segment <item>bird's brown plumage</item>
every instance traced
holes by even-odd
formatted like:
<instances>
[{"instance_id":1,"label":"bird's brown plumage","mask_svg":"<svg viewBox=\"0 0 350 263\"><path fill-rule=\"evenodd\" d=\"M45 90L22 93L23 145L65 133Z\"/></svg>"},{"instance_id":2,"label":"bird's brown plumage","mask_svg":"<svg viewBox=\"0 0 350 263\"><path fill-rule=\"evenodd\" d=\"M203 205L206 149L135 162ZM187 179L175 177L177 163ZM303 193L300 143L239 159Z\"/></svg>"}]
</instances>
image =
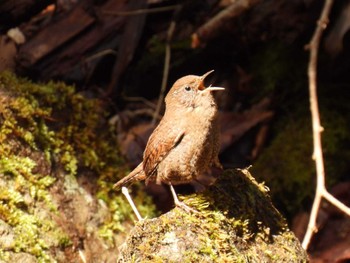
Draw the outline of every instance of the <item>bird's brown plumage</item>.
<instances>
[{"instance_id":1,"label":"bird's brown plumage","mask_svg":"<svg viewBox=\"0 0 350 263\"><path fill-rule=\"evenodd\" d=\"M214 90L221 90L222 88L211 87L205 88L204 83L204 79L211 71L202 76L188 75L176 81L165 98L166 108L165 113L161 121L150 137L146 146L143 157L143 161L128 175L115 184L116 188L138 180L154 181L159 184L164 183L171 185L187 183L198 179L199 176L206 172L212 167L222 168L218 158L219 148L219 127L217 117L217 106L211 92Z\"/></svg>"}]
</instances>

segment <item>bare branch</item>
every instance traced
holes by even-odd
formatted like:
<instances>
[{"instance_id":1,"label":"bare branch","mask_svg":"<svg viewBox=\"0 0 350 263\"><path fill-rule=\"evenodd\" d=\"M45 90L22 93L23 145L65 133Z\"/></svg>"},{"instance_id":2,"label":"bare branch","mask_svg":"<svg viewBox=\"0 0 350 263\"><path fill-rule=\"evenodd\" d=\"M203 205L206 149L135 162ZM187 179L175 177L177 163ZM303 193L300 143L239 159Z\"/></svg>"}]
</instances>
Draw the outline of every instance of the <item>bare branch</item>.
<instances>
[{"instance_id":1,"label":"bare branch","mask_svg":"<svg viewBox=\"0 0 350 263\"><path fill-rule=\"evenodd\" d=\"M350 216L350 208L345 205L337 199L326 190L324 190L323 193L323 197L329 202L343 212L349 216Z\"/></svg>"},{"instance_id":2,"label":"bare branch","mask_svg":"<svg viewBox=\"0 0 350 263\"><path fill-rule=\"evenodd\" d=\"M201 45L207 43L211 39L215 38L221 31L222 28L225 28L226 25L231 23L233 19L237 17L245 11L249 9L253 6L260 2L260 0L237 0L232 2L231 4L216 15L200 27L196 31L192 36L192 42L191 44L192 48L197 48Z\"/></svg>"},{"instance_id":3,"label":"bare branch","mask_svg":"<svg viewBox=\"0 0 350 263\"><path fill-rule=\"evenodd\" d=\"M171 43L174 31L175 31L176 23L175 19L176 13L180 11L181 6L178 6L177 10L175 11L174 18L171 22L168 29L167 34L167 40L165 50L165 57L164 62L163 75L160 94L158 100L157 106L152 120L152 125L156 125L155 124L158 119L161 107L165 96L165 92L167 84L169 72L171 53Z\"/></svg>"},{"instance_id":4,"label":"bare branch","mask_svg":"<svg viewBox=\"0 0 350 263\"><path fill-rule=\"evenodd\" d=\"M310 108L312 117L313 139L314 148L313 157L316 163L317 183L315 196L310 216L308 227L302 243L303 248L307 249L314 232L317 232L316 222L319 209L322 198L323 197L345 213L350 215L350 209L343 204L327 192L325 185L325 175L321 139L321 132L324 130L320 123L320 119L317 95L317 62L319 45L322 34L328 23L328 18L334 0L326 0L319 20L318 21L316 29L308 47L310 50L310 56L308 69L310 100Z\"/></svg>"},{"instance_id":5,"label":"bare branch","mask_svg":"<svg viewBox=\"0 0 350 263\"><path fill-rule=\"evenodd\" d=\"M164 12L168 11L172 11L178 9L180 5L172 5L170 6L154 8L140 9L129 11L122 11L118 12L112 11L103 11L103 13L107 15L118 16L128 16L132 15L149 14Z\"/></svg>"}]
</instances>

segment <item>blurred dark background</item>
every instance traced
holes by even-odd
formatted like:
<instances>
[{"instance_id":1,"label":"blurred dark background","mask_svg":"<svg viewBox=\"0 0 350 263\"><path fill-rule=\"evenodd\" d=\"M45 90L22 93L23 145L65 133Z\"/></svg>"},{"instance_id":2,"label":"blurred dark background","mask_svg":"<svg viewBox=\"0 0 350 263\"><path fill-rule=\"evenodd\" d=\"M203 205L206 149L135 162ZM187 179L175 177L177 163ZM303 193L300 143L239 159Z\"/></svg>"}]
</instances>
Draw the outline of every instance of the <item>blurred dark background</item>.
<instances>
[{"instance_id":1,"label":"blurred dark background","mask_svg":"<svg viewBox=\"0 0 350 263\"><path fill-rule=\"evenodd\" d=\"M177 78L190 74L202 74L212 69L216 70L208 82L225 87L226 91L217 98L221 112L222 140L221 160L225 168L232 168L252 166L251 170L259 182L264 181L269 188L275 205L287 218L292 228L299 237L303 236L315 189L315 170L312 158L312 134L309 104L307 69L309 57L307 45L312 36L324 1L306 0L259 1L255 0L197 0L191 1L145 0L21 0L15 1L3 0L0 4L0 71L10 71L38 82L60 81L77 86L78 91L88 96L101 98L110 112L110 118L118 134L121 151L132 167L138 164L149 135L153 129L152 120L158 121L161 116L153 116L158 102L165 65L165 56L170 54L169 76L166 82L167 91ZM320 43L318 70L318 92L322 124L325 130L322 134L327 186L334 195L349 206L350 200L350 142L350 58L349 38L350 18L350 1L335 1L328 24ZM324 249L324 241L333 238L337 241L334 246L350 244L349 237L340 240L331 235L336 235L335 226L346 225L341 233L350 233L349 220L334 208L324 205L322 209L322 228L312 248L319 257L325 259L332 248ZM165 54L168 46L170 53Z\"/></svg>"}]
</instances>

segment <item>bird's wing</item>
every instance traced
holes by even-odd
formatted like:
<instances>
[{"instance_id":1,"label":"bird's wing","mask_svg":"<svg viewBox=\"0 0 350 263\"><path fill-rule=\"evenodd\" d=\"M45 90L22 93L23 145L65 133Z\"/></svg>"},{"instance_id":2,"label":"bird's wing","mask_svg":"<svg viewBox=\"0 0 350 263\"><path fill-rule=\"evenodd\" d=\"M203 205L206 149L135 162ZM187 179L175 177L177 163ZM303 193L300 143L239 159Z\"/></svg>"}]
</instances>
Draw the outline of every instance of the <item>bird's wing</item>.
<instances>
[{"instance_id":1,"label":"bird's wing","mask_svg":"<svg viewBox=\"0 0 350 263\"><path fill-rule=\"evenodd\" d=\"M160 136L162 133L158 133L156 129L152 134L148 142L144 153L143 164L143 169L147 177L154 176L157 168L159 164L171 151L173 149L180 143L184 136L185 132L180 130L173 127L173 129L169 129L168 133L163 133L163 136ZM159 130L163 129L161 125L156 128Z\"/></svg>"}]
</instances>

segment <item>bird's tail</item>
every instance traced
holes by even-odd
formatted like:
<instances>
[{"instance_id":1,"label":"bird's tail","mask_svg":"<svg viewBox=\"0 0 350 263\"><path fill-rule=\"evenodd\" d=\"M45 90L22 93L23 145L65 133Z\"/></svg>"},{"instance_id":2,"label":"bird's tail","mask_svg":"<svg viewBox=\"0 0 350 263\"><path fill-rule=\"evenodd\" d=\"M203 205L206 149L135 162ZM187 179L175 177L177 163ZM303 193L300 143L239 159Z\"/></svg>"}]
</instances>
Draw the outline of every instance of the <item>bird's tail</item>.
<instances>
[{"instance_id":1,"label":"bird's tail","mask_svg":"<svg viewBox=\"0 0 350 263\"><path fill-rule=\"evenodd\" d=\"M131 183L138 181L145 180L146 178L146 176L143 170L143 163L141 162L136 168L125 177L120 180L113 186L115 189L119 189L124 186Z\"/></svg>"}]
</instances>

